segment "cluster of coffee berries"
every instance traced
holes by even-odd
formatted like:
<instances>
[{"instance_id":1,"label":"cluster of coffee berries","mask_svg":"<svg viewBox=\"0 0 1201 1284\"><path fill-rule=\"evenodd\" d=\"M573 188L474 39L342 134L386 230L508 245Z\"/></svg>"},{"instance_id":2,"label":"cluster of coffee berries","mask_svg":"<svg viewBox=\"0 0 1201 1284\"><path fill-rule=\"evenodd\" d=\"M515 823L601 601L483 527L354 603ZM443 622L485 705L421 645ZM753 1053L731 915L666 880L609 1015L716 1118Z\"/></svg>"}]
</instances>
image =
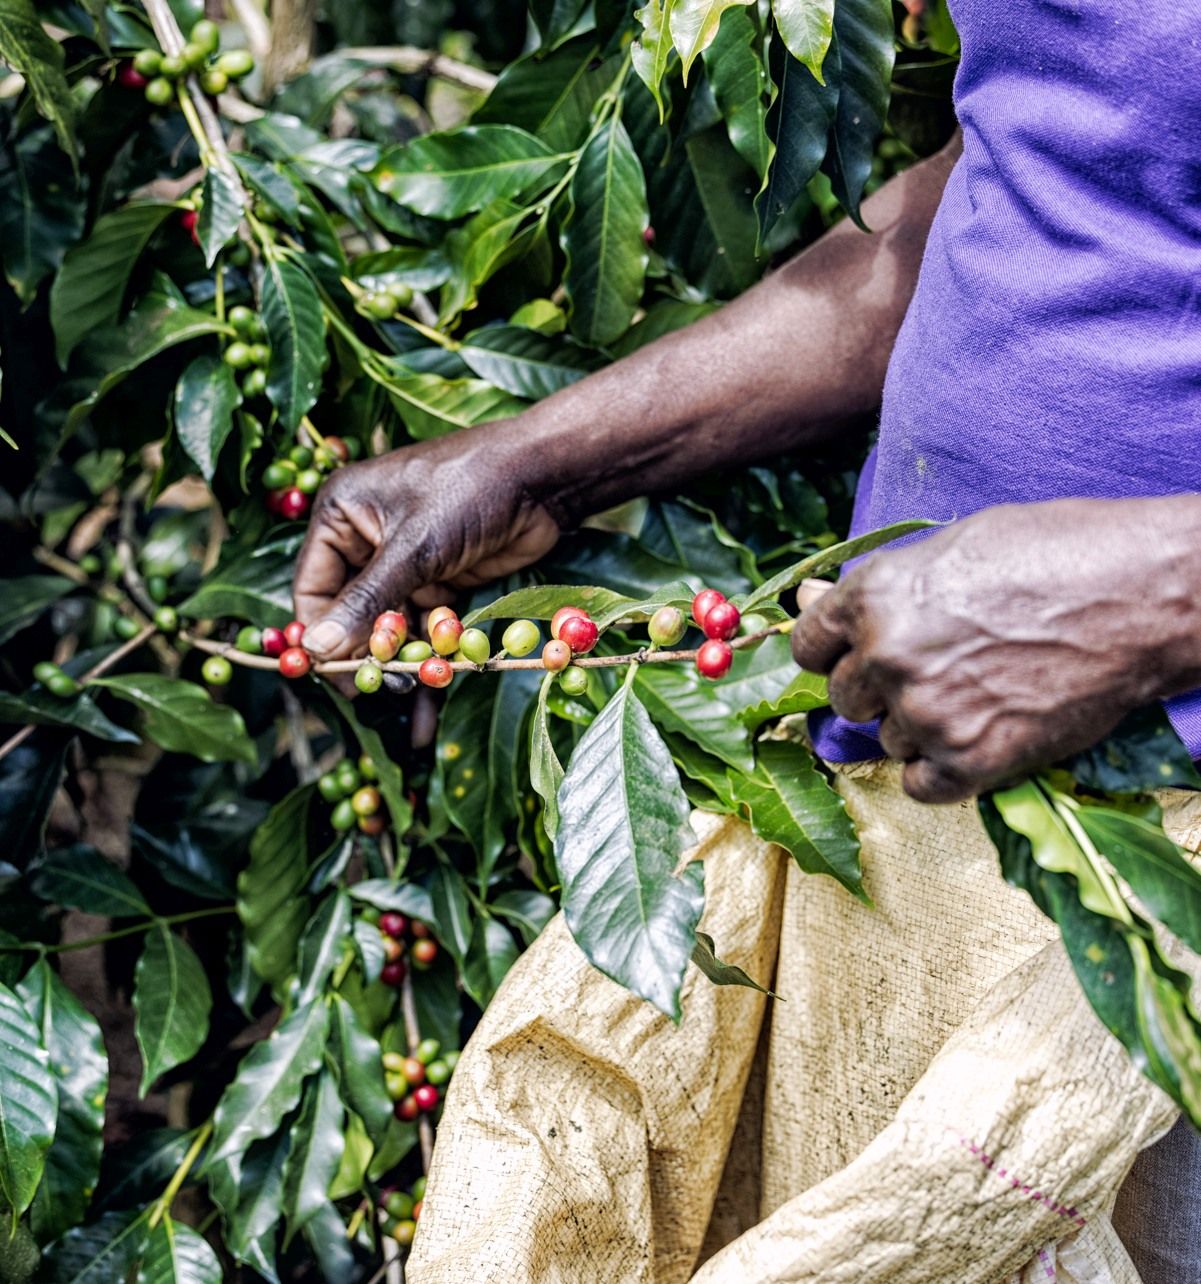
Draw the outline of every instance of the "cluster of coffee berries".
<instances>
[{"instance_id":1,"label":"cluster of coffee berries","mask_svg":"<svg viewBox=\"0 0 1201 1284\"><path fill-rule=\"evenodd\" d=\"M239 375L242 394L248 398L262 396L266 391L271 351L266 341L266 328L261 317L252 309L243 305L236 305L229 310L228 320L238 337L226 346L222 354L223 360Z\"/></svg>"},{"instance_id":2,"label":"cluster of coffee berries","mask_svg":"<svg viewBox=\"0 0 1201 1284\"><path fill-rule=\"evenodd\" d=\"M307 513L314 493L320 488L325 474L358 457L361 452L360 444L355 440L330 435L314 448L298 444L269 463L262 474L262 483L267 492L265 501L268 511L287 520L298 520ZM247 348L252 352L264 345L258 344L233 343L226 351L227 355L232 349ZM251 375L264 371L249 370L243 383L244 393ZM231 322L239 309L235 308L230 313ZM257 316L244 308L257 322ZM269 360L269 350L265 350Z\"/></svg>"},{"instance_id":3,"label":"cluster of coffee berries","mask_svg":"<svg viewBox=\"0 0 1201 1284\"><path fill-rule=\"evenodd\" d=\"M574 606L565 606L556 611L551 621L550 630L553 638L543 646L542 659L546 670L559 673L558 684L565 694L573 696L582 695L587 687L587 674L583 669L570 666L573 657L591 652L598 640L600 634L597 626L584 609Z\"/></svg>"},{"instance_id":4,"label":"cluster of coffee berries","mask_svg":"<svg viewBox=\"0 0 1201 1284\"><path fill-rule=\"evenodd\" d=\"M427 1184L426 1176L419 1176L407 1192L395 1188L381 1191L383 1230L401 1247L408 1248L412 1244L421 1212ZM447 1053L447 1061L453 1055L457 1061L458 1053Z\"/></svg>"},{"instance_id":5,"label":"cluster of coffee berries","mask_svg":"<svg viewBox=\"0 0 1201 1284\"><path fill-rule=\"evenodd\" d=\"M357 826L360 831L370 836L377 836L385 830L387 822L379 789L373 782L379 778L376 768L370 756L363 754L356 764L347 759L342 760L335 768L319 777L317 784L318 791L323 800L331 805L330 823L335 832L344 833Z\"/></svg>"},{"instance_id":6,"label":"cluster of coffee berries","mask_svg":"<svg viewBox=\"0 0 1201 1284\"><path fill-rule=\"evenodd\" d=\"M122 64L118 72L118 82L126 88L141 89L151 105L162 107L168 105L174 97L174 83L195 72L205 93L211 95L223 93L232 81L241 80L255 69L254 59L247 50L239 49L219 54L220 32L216 23L203 18L192 27L186 44L179 54L164 55L157 49L148 48L140 50L129 63Z\"/></svg>"},{"instance_id":7,"label":"cluster of coffee berries","mask_svg":"<svg viewBox=\"0 0 1201 1284\"><path fill-rule=\"evenodd\" d=\"M387 1091L394 1104L394 1115L403 1122L413 1122L422 1114L430 1114L437 1109L441 1101L443 1088L450 1079L459 1060L459 1053L455 1051L440 1055L440 1044L435 1039L424 1039L408 1058L396 1052L385 1053L382 1058Z\"/></svg>"},{"instance_id":8,"label":"cluster of coffee berries","mask_svg":"<svg viewBox=\"0 0 1201 1284\"><path fill-rule=\"evenodd\" d=\"M372 911L366 911L363 918L377 923L383 943L386 960L379 979L386 985L395 987L401 985L407 974L405 959L406 952L416 971L427 971L437 959L439 952L437 943L432 937L429 927L419 920L410 920L396 911L386 911L377 915Z\"/></svg>"},{"instance_id":9,"label":"cluster of coffee berries","mask_svg":"<svg viewBox=\"0 0 1201 1284\"><path fill-rule=\"evenodd\" d=\"M362 315L373 320L388 320L395 316L397 312L408 307L413 300L414 292L411 287L401 281L389 281L380 288L363 291L355 301L355 308Z\"/></svg>"},{"instance_id":10,"label":"cluster of coffee berries","mask_svg":"<svg viewBox=\"0 0 1201 1284\"><path fill-rule=\"evenodd\" d=\"M711 588L704 588L693 598L692 617L708 638L697 651L696 663L701 675L711 679L720 679L730 670L734 652L728 641L737 634L742 619L739 610L718 591Z\"/></svg>"},{"instance_id":11,"label":"cluster of coffee berries","mask_svg":"<svg viewBox=\"0 0 1201 1284\"><path fill-rule=\"evenodd\" d=\"M306 627L299 621L293 619L285 628L267 627L260 631L249 628L242 628L235 643L237 649L252 653L260 653L277 660L280 673L291 680L305 676L311 668L311 657L301 644ZM258 651L254 651L254 643L257 639Z\"/></svg>"},{"instance_id":12,"label":"cluster of coffee berries","mask_svg":"<svg viewBox=\"0 0 1201 1284\"><path fill-rule=\"evenodd\" d=\"M36 664L33 669L33 678L55 696L61 698L69 698L79 693L82 689L81 684L68 674L58 665L51 661L43 661Z\"/></svg>"}]
</instances>

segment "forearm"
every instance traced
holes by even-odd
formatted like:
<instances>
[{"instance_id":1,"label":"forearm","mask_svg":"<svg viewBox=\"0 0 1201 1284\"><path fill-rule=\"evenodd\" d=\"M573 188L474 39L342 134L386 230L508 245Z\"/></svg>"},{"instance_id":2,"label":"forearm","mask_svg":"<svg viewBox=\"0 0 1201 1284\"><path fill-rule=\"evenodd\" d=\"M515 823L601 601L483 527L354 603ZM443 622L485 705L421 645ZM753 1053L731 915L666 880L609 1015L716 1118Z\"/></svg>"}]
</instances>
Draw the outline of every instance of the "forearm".
<instances>
[{"instance_id":1,"label":"forearm","mask_svg":"<svg viewBox=\"0 0 1201 1284\"><path fill-rule=\"evenodd\" d=\"M865 203L869 236L845 222L734 302L684 330L671 334L540 403L511 424L490 427L519 454L533 495L570 521L636 494L675 487L691 477L721 466L742 464L822 441L844 423L869 413L879 403L888 358L915 286L928 230L958 148L949 148L898 177Z\"/></svg>"}]
</instances>

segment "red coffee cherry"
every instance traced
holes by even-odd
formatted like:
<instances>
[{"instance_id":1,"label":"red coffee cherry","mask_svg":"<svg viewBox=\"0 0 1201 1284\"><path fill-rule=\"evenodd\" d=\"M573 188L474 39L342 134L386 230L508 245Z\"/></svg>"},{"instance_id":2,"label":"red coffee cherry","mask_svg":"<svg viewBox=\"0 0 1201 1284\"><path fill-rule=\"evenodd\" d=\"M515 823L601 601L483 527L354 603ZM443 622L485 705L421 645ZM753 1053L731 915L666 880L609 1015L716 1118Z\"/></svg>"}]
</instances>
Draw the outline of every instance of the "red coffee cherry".
<instances>
[{"instance_id":1,"label":"red coffee cherry","mask_svg":"<svg viewBox=\"0 0 1201 1284\"><path fill-rule=\"evenodd\" d=\"M574 606L566 606L557 610L552 617L550 629L553 639L559 639L561 635L560 630L564 621L571 618L582 617L587 617L587 613L581 608Z\"/></svg>"},{"instance_id":2,"label":"red coffee cherry","mask_svg":"<svg viewBox=\"0 0 1201 1284\"><path fill-rule=\"evenodd\" d=\"M198 219L198 211L194 209L189 209L181 212L179 219L180 226L190 233L194 235Z\"/></svg>"},{"instance_id":3,"label":"red coffee cherry","mask_svg":"<svg viewBox=\"0 0 1201 1284\"><path fill-rule=\"evenodd\" d=\"M385 956L387 962L394 962L402 958L405 947L403 941L390 936L382 936L381 938L383 945Z\"/></svg>"},{"instance_id":4,"label":"red coffee cherry","mask_svg":"<svg viewBox=\"0 0 1201 1284\"><path fill-rule=\"evenodd\" d=\"M394 1106L394 1114L400 1120L406 1122L414 1122L422 1112L413 1094L405 1097Z\"/></svg>"},{"instance_id":5,"label":"red coffee cherry","mask_svg":"<svg viewBox=\"0 0 1201 1284\"><path fill-rule=\"evenodd\" d=\"M378 925L381 932L390 937L398 938L404 935L408 926L408 921L404 915L393 911L385 911L380 917Z\"/></svg>"},{"instance_id":6,"label":"red coffee cherry","mask_svg":"<svg viewBox=\"0 0 1201 1284\"><path fill-rule=\"evenodd\" d=\"M578 655L587 653L595 646L600 634L595 623L585 615L570 617L561 622L558 638L569 646L572 652Z\"/></svg>"},{"instance_id":7,"label":"red coffee cherry","mask_svg":"<svg viewBox=\"0 0 1201 1284\"><path fill-rule=\"evenodd\" d=\"M557 639L547 642L542 651L542 661L544 666L548 671L557 672L563 669L570 663L572 656L572 650L566 641Z\"/></svg>"},{"instance_id":8,"label":"red coffee cherry","mask_svg":"<svg viewBox=\"0 0 1201 1284\"><path fill-rule=\"evenodd\" d=\"M654 244L656 235L654 227L649 225L643 230L643 236L644 244L649 247Z\"/></svg>"},{"instance_id":9,"label":"red coffee cherry","mask_svg":"<svg viewBox=\"0 0 1201 1284\"><path fill-rule=\"evenodd\" d=\"M371 633L368 648L372 656L378 661L385 663L392 660L399 651L401 644L401 637L392 630L384 628L377 628Z\"/></svg>"},{"instance_id":10,"label":"red coffee cherry","mask_svg":"<svg viewBox=\"0 0 1201 1284\"><path fill-rule=\"evenodd\" d=\"M440 606L432 609L428 614L426 624L427 632L431 633L438 623L446 619L456 620L459 618L457 612L449 606Z\"/></svg>"},{"instance_id":11,"label":"red coffee cherry","mask_svg":"<svg viewBox=\"0 0 1201 1284\"><path fill-rule=\"evenodd\" d=\"M373 631L384 629L396 634L403 646L408 633L408 624L405 615L400 611L388 610L381 613L375 620L373 626Z\"/></svg>"},{"instance_id":12,"label":"red coffee cherry","mask_svg":"<svg viewBox=\"0 0 1201 1284\"><path fill-rule=\"evenodd\" d=\"M464 630L461 621L457 618L443 618L430 628L430 644L436 655L445 656L453 655L458 648L460 638Z\"/></svg>"},{"instance_id":13,"label":"red coffee cherry","mask_svg":"<svg viewBox=\"0 0 1201 1284\"><path fill-rule=\"evenodd\" d=\"M410 929L413 936L418 939L429 939L431 936L431 931L427 924L419 920L413 920Z\"/></svg>"},{"instance_id":14,"label":"red coffee cherry","mask_svg":"<svg viewBox=\"0 0 1201 1284\"><path fill-rule=\"evenodd\" d=\"M284 628L284 636L289 647L296 647L301 645L303 636L305 631L305 625L297 620L293 620Z\"/></svg>"},{"instance_id":15,"label":"red coffee cherry","mask_svg":"<svg viewBox=\"0 0 1201 1284\"><path fill-rule=\"evenodd\" d=\"M329 436L324 439L324 446L342 463L348 462L350 458L350 451L345 440L337 436Z\"/></svg>"},{"instance_id":16,"label":"red coffee cherry","mask_svg":"<svg viewBox=\"0 0 1201 1284\"><path fill-rule=\"evenodd\" d=\"M741 614L737 607L726 600L713 605L704 616L702 628L708 638L720 640L728 640L736 635L741 621Z\"/></svg>"},{"instance_id":17,"label":"red coffee cherry","mask_svg":"<svg viewBox=\"0 0 1201 1284\"><path fill-rule=\"evenodd\" d=\"M386 962L381 971L380 979L386 985L394 987L400 986L406 977L406 967L402 959Z\"/></svg>"},{"instance_id":18,"label":"red coffee cherry","mask_svg":"<svg viewBox=\"0 0 1201 1284\"><path fill-rule=\"evenodd\" d=\"M697 668L704 677L711 679L719 679L729 671L733 658L733 650L726 641L711 639L702 644L697 653Z\"/></svg>"},{"instance_id":19,"label":"red coffee cherry","mask_svg":"<svg viewBox=\"0 0 1201 1284\"><path fill-rule=\"evenodd\" d=\"M412 1216L411 1220L415 1223L419 1220L422 1208L423 1208L423 1200L418 1200L413 1204Z\"/></svg>"},{"instance_id":20,"label":"red coffee cherry","mask_svg":"<svg viewBox=\"0 0 1201 1284\"><path fill-rule=\"evenodd\" d=\"M726 600L724 595L716 590L707 588L702 590L694 597L692 605L692 616L697 625L703 628L704 620L709 610L718 603Z\"/></svg>"},{"instance_id":21,"label":"red coffee cherry","mask_svg":"<svg viewBox=\"0 0 1201 1284\"><path fill-rule=\"evenodd\" d=\"M417 1106L420 1111L427 1112L434 1110L437 1106L440 1099L440 1094L437 1088L427 1083L416 1088L412 1095Z\"/></svg>"},{"instance_id":22,"label":"red coffee cherry","mask_svg":"<svg viewBox=\"0 0 1201 1284\"><path fill-rule=\"evenodd\" d=\"M454 673L449 663L441 657L434 656L427 659L421 664L417 676L422 683L433 688L446 688L453 679Z\"/></svg>"},{"instance_id":23,"label":"red coffee cherry","mask_svg":"<svg viewBox=\"0 0 1201 1284\"><path fill-rule=\"evenodd\" d=\"M289 645L283 630L272 627L262 629L261 640L262 653L272 658L278 658Z\"/></svg>"},{"instance_id":24,"label":"red coffee cherry","mask_svg":"<svg viewBox=\"0 0 1201 1284\"><path fill-rule=\"evenodd\" d=\"M408 1057L403 1061L402 1070L411 1087L417 1087L426 1081L426 1068L422 1062L413 1057Z\"/></svg>"},{"instance_id":25,"label":"red coffee cherry","mask_svg":"<svg viewBox=\"0 0 1201 1284\"><path fill-rule=\"evenodd\" d=\"M438 947L435 941L428 939L418 939L413 944L411 953L415 966L425 969L431 966L438 956Z\"/></svg>"},{"instance_id":26,"label":"red coffee cherry","mask_svg":"<svg viewBox=\"0 0 1201 1284\"><path fill-rule=\"evenodd\" d=\"M117 81L123 88L134 89L142 89L148 84L148 78L135 69L132 63L123 63L117 74Z\"/></svg>"},{"instance_id":27,"label":"red coffee cherry","mask_svg":"<svg viewBox=\"0 0 1201 1284\"><path fill-rule=\"evenodd\" d=\"M293 487L283 492L279 500L279 515L287 520L298 520L306 514L310 505L310 497L297 487Z\"/></svg>"},{"instance_id":28,"label":"red coffee cherry","mask_svg":"<svg viewBox=\"0 0 1201 1284\"><path fill-rule=\"evenodd\" d=\"M387 827L387 820L381 812L370 816L358 817L357 824L360 831L369 836L379 836Z\"/></svg>"},{"instance_id":29,"label":"red coffee cherry","mask_svg":"<svg viewBox=\"0 0 1201 1284\"><path fill-rule=\"evenodd\" d=\"M295 679L305 676L311 669L311 657L301 646L288 647L278 658L279 672L288 679Z\"/></svg>"}]
</instances>

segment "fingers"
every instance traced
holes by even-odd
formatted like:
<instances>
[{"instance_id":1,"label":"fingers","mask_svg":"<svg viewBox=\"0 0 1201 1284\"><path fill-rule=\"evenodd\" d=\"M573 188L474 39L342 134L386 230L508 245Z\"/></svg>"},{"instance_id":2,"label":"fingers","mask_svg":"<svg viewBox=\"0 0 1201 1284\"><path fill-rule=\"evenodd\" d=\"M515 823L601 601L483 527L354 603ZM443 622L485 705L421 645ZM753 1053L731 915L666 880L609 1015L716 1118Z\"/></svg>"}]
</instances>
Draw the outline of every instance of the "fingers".
<instances>
[{"instance_id":1,"label":"fingers","mask_svg":"<svg viewBox=\"0 0 1201 1284\"><path fill-rule=\"evenodd\" d=\"M801 667L812 672L829 673L842 655L850 649L852 644L844 607L845 594L841 585L824 594L803 612L792 632L792 649L795 660Z\"/></svg>"},{"instance_id":2,"label":"fingers","mask_svg":"<svg viewBox=\"0 0 1201 1284\"><path fill-rule=\"evenodd\" d=\"M834 666L830 674L828 690L830 704L838 714L853 722L866 723L886 712L886 702L882 692L872 679L868 665L858 652L852 651L842 656Z\"/></svg>"},{"instance_id":3,"label":"fingers","mask_svg":"<svg viewBox=\"0 0 1201 1284\"><path fill-rule=\"evenodd\" d=\"M806 579L800 585L797 590L796 599L798 610L803 612L813 605L826 593L835 587L834 583L826 580Z\"/></svg>"},{"instance_id":4,"label":"fingers","mask_svg":"<svg viewBox=\"0 0 1201 1284\"><path fill-rule=\"evenodd\" d=\"M403 602L420 580L413 574L414 564L405 558L398 548L385 543L367 565L342 588L305 633L305 646L319 658L329 660L349 658L365 651L375 617L383 611Z\"/></svg>"},{"instance_id":5,"label":"fingers","mask_svg":"<svg viewBox=\"0 0 1201 1284\"><path fill-rule=\"evenodd\" d=\"M973 797L976 791L972 783L948 769L928 759L920 758L903 767L902 784L905 792L919 802L935 804L955 803Z\"/></svg>"},{"instance_id":6,"label":"fingers","mask_svg":"<svg viewBox=\"0 0 1201 1284\"><path fill-rule=\"evenodd\" d=\"M880 723L877 734L881 745L888 757L906 763L919 757L919 747L916 741L904 730L896 717L889 713Z\"/></svg>"},{"instance_id":7,"label":"fingers","mask_svg":"<svg viewBox=\"0 0 1201 1284\"><path fill-rule=\"evenodd\" d=\"M323 615L343 588L355 567L366 565L374 553L374 546L336 505L320 504L314 513L298 559L293 585L294 603L297 619L309 626Z\"/></svg>"}]
</instances>

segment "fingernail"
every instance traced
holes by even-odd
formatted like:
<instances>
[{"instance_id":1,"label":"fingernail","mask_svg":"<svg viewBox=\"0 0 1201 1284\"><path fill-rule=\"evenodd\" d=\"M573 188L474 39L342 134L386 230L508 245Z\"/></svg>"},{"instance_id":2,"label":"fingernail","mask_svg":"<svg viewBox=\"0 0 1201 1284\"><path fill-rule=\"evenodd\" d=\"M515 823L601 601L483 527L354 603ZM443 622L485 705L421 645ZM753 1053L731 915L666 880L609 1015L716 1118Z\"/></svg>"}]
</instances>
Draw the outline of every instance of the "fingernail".
<instances>
[{"instance_id":1,"label":"fingernail","mask_svg":"<svg viewBox=\"0 0 1201 1284\"><path fill-rule=\"evenodd\" d=\"M304 639L305 648L320 655L325 655L337 649L346 639L346 631L342 625L333 620L325 620L307 632Z\"/></svg>"}]
</instances>

